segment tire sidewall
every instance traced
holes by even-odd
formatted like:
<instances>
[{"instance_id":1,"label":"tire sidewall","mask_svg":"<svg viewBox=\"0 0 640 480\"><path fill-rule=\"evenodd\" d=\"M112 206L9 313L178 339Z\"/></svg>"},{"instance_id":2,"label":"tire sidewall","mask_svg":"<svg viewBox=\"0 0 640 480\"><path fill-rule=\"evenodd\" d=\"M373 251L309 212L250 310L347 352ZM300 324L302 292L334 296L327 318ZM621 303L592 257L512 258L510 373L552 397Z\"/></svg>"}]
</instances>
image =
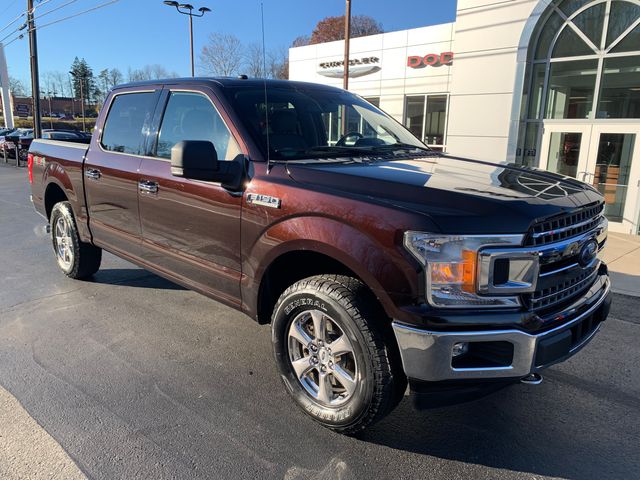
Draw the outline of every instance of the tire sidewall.
<instances>
[{"instance_id":1,"label":"tire sidewall","mask_svg":"<svg viewBox=\"0 0 640 480\"><path fill-rule=\"evenodd\" d=\"M60 202L53 207L50 220L51 228L52 245L58 266L66 275L71 276L78 270L80 258L80 244L74 217L68 202ZM57 222L60 217L63 217L70 227L73 253L73 261L67 269L60 261L58 254L55 230Z\"/></svg>"},{"instance_id":2,"label":"tire sidewall","mask_svg":"<svg viewBox=\"0 0 640 480\"><path fill-rule=\"evenodd\" d=\"M331 427L348 427L368 412L374 393L374 372L370 353L367 349L365 339L343 305L330 295L309 285L304 288L288 295L279 302L273 315L272 328L272 339L277 366L281 377L287 389L298 405L317 421ZM288 333L291 323L300 313L314 309L320 310L337 322L352 344L358 368L358 386L350 401L337 407L324 406L314 401L300 383L290 363L289 356Z\"/></svg>"}]
</instances>

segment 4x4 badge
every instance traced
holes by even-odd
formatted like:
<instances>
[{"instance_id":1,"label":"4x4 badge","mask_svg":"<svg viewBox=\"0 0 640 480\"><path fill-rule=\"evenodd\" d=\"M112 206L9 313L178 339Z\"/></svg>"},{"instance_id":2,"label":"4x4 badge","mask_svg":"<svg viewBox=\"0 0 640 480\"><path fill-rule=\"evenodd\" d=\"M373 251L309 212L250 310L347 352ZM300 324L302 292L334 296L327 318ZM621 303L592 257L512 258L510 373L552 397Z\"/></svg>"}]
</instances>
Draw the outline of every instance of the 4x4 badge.
<instances>
[{"instance_id":1,"label":"4x4 badge","mask_svg":"<svg viewBox=\"0 0 640 480\"><path fill-rule=\"evenodd\" d=\"M248 193L246 199L248 204L258 205L271 208L280 208L281 204L281 199L276 197L265 195L253 193Z\"/></svg>"}]
</instances>

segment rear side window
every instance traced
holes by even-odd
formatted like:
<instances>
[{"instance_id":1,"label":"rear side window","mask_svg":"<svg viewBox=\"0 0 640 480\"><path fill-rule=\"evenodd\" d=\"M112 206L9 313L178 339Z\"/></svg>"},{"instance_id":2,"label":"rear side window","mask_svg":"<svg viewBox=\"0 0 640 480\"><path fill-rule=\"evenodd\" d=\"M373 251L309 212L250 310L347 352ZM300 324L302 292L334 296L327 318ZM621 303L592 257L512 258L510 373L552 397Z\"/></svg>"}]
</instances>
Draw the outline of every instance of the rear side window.
<instances>
[{"instance_id":1,"label":"rear side window","mask_svg":"<svg viewBox=\"0 0 640 480\"><path fill-rule=\"evenodd\" d=\"M116 152L138 155L143 153L143 126L150 121L155 105L155 92L142 92L117 95L114 99L106 119L101 142L102 147L106 150Z\"/></svg>"},{"instance_id":2,"label":"rear side window","mask_svg":"<svg viewBox=\"0 0 640 480\"><path fill-rule=\"evenodd\" d=\"M213 142L219 160L232 160L241 153L240 148L216 109L208 98L203 94L191 92L172 92L169 98L162 122L159 135L156 156L162 158L171 159L171 148L177 143L184 140L203 140Z\"/></svg>"}]
</instances>

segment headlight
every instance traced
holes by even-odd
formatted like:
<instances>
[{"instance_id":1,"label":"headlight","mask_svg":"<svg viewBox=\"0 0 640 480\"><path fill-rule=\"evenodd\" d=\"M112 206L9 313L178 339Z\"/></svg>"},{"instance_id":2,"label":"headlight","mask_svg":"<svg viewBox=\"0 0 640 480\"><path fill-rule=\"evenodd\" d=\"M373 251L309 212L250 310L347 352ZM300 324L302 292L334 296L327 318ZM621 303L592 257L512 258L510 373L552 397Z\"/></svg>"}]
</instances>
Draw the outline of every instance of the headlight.
<instances>
[{"instance_id":1,"label":"headlight","mask_svg":"<svg viewBox=\"0 0 640 480\"><path fill-rule=\"evenodd\" d=\"M486 281L487 274L479 257L480 250L489 247L496 247L503 250L519 246L522 241L522 235L484 236L454 235L443 235L409 231L404 234L404 246L425 268L427 301L434 307L462 308L519 307L520 303L518 296L512 294L523 292L510 291L508 287L498 291L505 295L481 295L478 291L486 292L485 288L479 289L479 283ZM532 258L532 264L535 263L537 273L537 258Z\"/></svg>"}]
</instances>

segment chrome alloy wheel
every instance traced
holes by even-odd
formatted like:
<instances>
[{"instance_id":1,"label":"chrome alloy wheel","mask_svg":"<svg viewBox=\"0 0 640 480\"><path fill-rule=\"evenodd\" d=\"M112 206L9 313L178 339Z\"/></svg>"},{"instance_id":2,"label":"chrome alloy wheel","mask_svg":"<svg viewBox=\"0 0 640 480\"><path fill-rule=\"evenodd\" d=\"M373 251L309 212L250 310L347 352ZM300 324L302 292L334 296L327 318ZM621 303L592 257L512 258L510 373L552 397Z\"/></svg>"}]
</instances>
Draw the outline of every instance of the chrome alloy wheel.
<instances>
[{"instance_id":1,"label":"chrome alloy wheel","mask_svg":"<svg viewBox=\"0 0 640 480\"><path fill-rule=\"evenodd\" d=\"M56 251L55 252L61 266L64 270L68 270L74 262L74 252L71 234L71 228L68 220L61 215L56 222L54 230Z\"/></svg>"},{"instance_id":2,"label":"chrome alloy wheel","mask_svg":"<svg viewBox=\"0 0 640 480\"><path fill-rule=\"evenodd\" d=\"M316 401L326 406L341 406L350 400L356 389L359 379L355 353L351 341L335 320L319 310L307 310L296 316L289 327L288 338L289 361L299 381L308 394Z\"/></svg>"}]
</instances>

